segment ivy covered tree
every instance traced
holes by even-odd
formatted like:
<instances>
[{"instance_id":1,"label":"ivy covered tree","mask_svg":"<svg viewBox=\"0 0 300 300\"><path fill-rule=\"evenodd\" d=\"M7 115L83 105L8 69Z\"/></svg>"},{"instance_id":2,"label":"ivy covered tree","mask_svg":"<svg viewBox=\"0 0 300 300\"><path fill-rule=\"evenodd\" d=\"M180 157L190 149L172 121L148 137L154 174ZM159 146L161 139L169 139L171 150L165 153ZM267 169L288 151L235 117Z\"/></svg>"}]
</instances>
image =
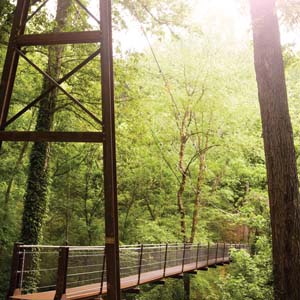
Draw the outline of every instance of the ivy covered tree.
<instances>
[{"instance_id":1,"label":"ivy covered tree","mask_svg":"<svg viewBox=\"0 0 300 300\"><path fill-rule=\"evenodd\" d=\"M252 53L252 42L247 33L243 34L242 23L234 24L227 11L221 12L222 2L195 1L202 5L195 18L195 7L184 1L133 1L114 1L115 58L115 81L119 222L121 244L179 242L186 241L203 243L221 241L247 241L251 242L253 257L244 252L233 253L235 263L229 266L203 272L186 280L186 290L182 281L170 279L162 286L144 285L139 296L142 300L199 299L272 299L271 237L265 160ZM25 242L61 245L104 245L102 148L97 145L75 144L48 144L4 143L0 153L0 262L1 266L0 293L4 296L8 280L12 244L19 239L22 231ZM97 124L90 120L62 93L56 91L21 117L10 129L38 130L77 131L101 130ZM50 2L28 23L28 33L45 32L56 30L79 31L85 29L95 29L98 24L94 24L74 1L61 1L57 21ZM97 49L98 45L73 45L61 47L25 47L26 55L58 79ZM99 59L95 59L64 83L63 87L93 111L99 111L100 95L100 76ZM285 44L283 55L287 78L291 117L294 129L296 159L299 166L299 62L297 48ZM50 85L21 59L10 114L17 112ZM13 1L0 1L0 64L4 60L11 18L14 8ZM124 49L117 37L133 27L141 32L137 44L143 36L148 46L137 51ZM293 9L290 20L296 20L297 13ZM290 11L281 7L286 20ZM288 8L296 4L287 0L289 4Z\"/></svg>"},{"instance_id":2,"label":"ivy covered tree","mask_svg":"<svg viewBox=\"0 0 300 300\"><path fill-rule=\"evenodd\" d=\"M37 142L33 145L30 156L29 169L27 183L27 187L24 202L24 207L21 237L21 241L28 244L39 244L42 236L42 229L47 208L47 197L49 165L50 145L48 142ZM55 90L41 100L37 116L36 131L49 131L53 128L54 116L57 98L57 90ZM60 78L62 58L64 53L64 46L56 46L54 47L49 47L48 62L47 73L56 80ZM54 32L59 32L64 30L67 26L68 12L72 1L63 1L59 0L57 4L56 25ZM44 91L49 88L49 81L45 78L43 86Z\"/></svg>"}]
</instances>

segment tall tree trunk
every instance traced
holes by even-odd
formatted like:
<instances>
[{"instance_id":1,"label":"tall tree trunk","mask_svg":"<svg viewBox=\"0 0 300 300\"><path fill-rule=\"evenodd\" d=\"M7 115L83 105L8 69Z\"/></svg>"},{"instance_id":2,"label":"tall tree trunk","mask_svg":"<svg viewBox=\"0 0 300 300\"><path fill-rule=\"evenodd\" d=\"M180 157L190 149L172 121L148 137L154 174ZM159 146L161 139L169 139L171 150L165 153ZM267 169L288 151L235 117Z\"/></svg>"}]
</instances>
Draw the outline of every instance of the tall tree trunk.
<instances>
[{"instance_id":1,"label":"tall tree trunk","mask_svg":"<svg viewBox=\"0 0 300 300\"><path fill-rule=\"evenodd\" d=\"M45 142L38 142L33 145L31 152L28 177L27 182L27 188L24 201L24 208L22 224L21 240L25 243L32 244L37 244L40 242L42 234L42 227L44 219L46 213L47 203L48 173L49 157L49 143ZM36 129L38 131L50 131L53 124L53 113L57 96L57 91L55 90L43 99L40 103L37 120ZM53 78L58 79L61 72L61 65L64 48L63 46L57 46L53 47L49 47L48 70L47 71ZM61 31L66 27L68 11L72 0L58 0L56 18L57 26L54 31L58 32ZM45 91L49 87L49 83L45 78L43 86Z\"/></svg>"},{"instance_id":2,"label":"tall tree trunk","mask_svg":"<svg viewBox=\"0 0 300 300\"><path fill-rule=\"evenodd\" d=\"M29 169L27 181L27 187L24 199L24 208L22 222L21 241L27 244L35 245L40 243L42 238L42 230L47 208L47 198L48 180L49 160L50 148L48 142L35 142L32 148L30 156ZM57 98L57 91L55 90L41 100L38 112L36 127L36 131L50 131L53 126L53 115L55 107L55 103ZM48 56L48 62L47 73L58 81L61 71L61 65L64 46L56 46L54 47L49 47ZM71 4L71 0L58 0L57 5L56 21L57 25L54 31L56 32L63 31L67 22L68 11ZM28 292L35 291L40 274L35 271L28 273L23 282L23 289ZM38 251L36 254L31 256L31 260L27 262L32 270L38 270L39 258ZM49 82L44 78L43 89L46 90L49 88Z\"/></svg>"},{"instance_id":3,"label":"tall tree trunk","mask_svg":"<svg viewBox=\"0 0 300 300\"><path fill-rule=\"evenodd\" d=\"M91 218L90 213L88 209L89 191L90 178L91 174L92 166L92 160L91 160L87 162L87 166L88 166L85 176L85 191L83 199L84 201L84 211L86 230L87 230L88 244L90 246L92 245L92 241L91 222Z\"/></svg>"},{"instance_id":4,"label":"tall tree trunk","mask_svg":"<svg viewBox=\"0 0 300 300\"><path fill-rule=\"evenodd\" d=\"M22 146L18 157L16 161L15 166L13 169L12 175L11 176L8 182L5 194L5 199L4 201L5 209L8 209L8 205L10 200L11 193L13 186L14 180L18 171L18 170L21 165L27 149L28 147L28 142L24 142Z\"/></svg>"},{"instance_id":5,"label":"tall tree trunk","mask_svg":"<svg viewBox=\"0 0 300 300\"><path fill-rule=\"evenodd\" d=\"M206 152L208 148L209 136L209 131L208 131L205 138L205 147L202 151L201 148L201 139L199 135L198 138L198 143L199 159L198 172L197 181L194 200L194 205L192 223L191 234L190 239L190 243L194 243L197 227L199 220L200 199L202 186L204 178L204 174L206 165Z\"/></svg>"},{"instance_id":6,"label":"tall tree trunk","mask_svg":"<svg viewBox=\"0 0 300 300\"><path fill-rule=\"evenodd\" d=\"M187 129L189 125L190 121L191 113L187 110L186 110L182 120L180 131L180 141L179 160L178 167L181 174L181 179L177 193L177 201L178 209L180 216L180 220L181 232L183 240L185 243L187 241L186 232L185 208L184 206L183 195L185 190L187 177L187 170L184 163L184 159L185 155L186 145L188 138L187 133Z\"/></svg>"},{"instance_id":7,"label":"tall tree trunk","mask_svg":"<svg viewBox=\"0 0 300 300\"><path fill-rule=\"evenodd\" d=\"M8 205L10 200L11 192L13 186L14 180L19 169L22 164L24 157L28 148L28 142L24 142L21 148L17 159L11 176L8 182L7 187L5 194L5 202L4 200L5 209L8 209ZM29 122L28 131L30 131L32 126L33 121L33 117Z\"/></svg>"},{"instance_id":8,"label":"tall tree trunk","mask_svg":"<svg viewBox=\"0 0 300 300\"><path fill-rule=\"evenodd\" d=\"M283 62L278 21L275 5L275 0L250 0L254 41L254 49L255 65L262 122L266 162L271 217L275 295L275 300L300 300L300 290L299 286L300 278L300 227L299 218L300 212L297 170L292 127L289 114Z\"/></svg>"},{"instance_id":9,"label":"tall tree trunk","mask_svg":"<svg viewBox=\"0 0 300 300\"><path fill-rule=\"evenodd\" d=\"M184 285L184 300L189 300L190 298L190 285L191 281L190 274L187 273L185 274L184 275L183 281Z\"/></svg>"},{"instance_id":10,"label":"tall tree trunk","mask_svg":"<svg viewBox=\"0 0 300 300\"><path fill-rule=\"evenodd\" d=\"M188 109L187 109L184 114L181 124L180 131L180 141L179 160L178 167L180 171L181 175L181 180L179 184L179 188L177 192L177 200L178 210L180 215L180 219L181 233L184 244L187 242L186 229L186 222L185 217L186 215L184 203L183 196L185 190L187 178L187 170L184 162L186 146L187 140L188 140L187 131L190 121L191 115ZM190 295L190 279L188 274L184 274L184 299L189 300Z\"/></svg>"}]
</instances>

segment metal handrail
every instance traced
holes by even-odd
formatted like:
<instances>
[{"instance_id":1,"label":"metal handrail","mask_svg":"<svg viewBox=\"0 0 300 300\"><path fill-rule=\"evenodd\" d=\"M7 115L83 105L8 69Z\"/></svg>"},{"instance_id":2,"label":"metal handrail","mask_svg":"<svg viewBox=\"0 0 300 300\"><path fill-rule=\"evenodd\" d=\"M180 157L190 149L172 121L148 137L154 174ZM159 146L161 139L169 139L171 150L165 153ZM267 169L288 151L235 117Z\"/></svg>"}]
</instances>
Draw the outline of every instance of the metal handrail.
<instances>
[{"instance_id":1,"label":"metal handrail","mask_svg":"<svg viewBox=\"0 0 300 300\"><path fill-rule=\"evenodd\" d=\"M105 246L70 246L30 245L16 244L14 250L14 269L12 273L10 291L11 292L17 289L22 291L23 285L27 276L35 276L42 272L53 272L57 271L56 282L43 282L37 290L44 290L48 288L55 288L56 295L60 296L66 294L68 287L74 287L75 283L82 284L82 288L88 288L84 286L86 285L99 282L98 294L101 295L106 282L106 266ZM168 268L178 268L178 274L198 269L200 264L201 268L217 265L216 264L230 263L230 251L232 248L241 249L247 249L248 245L223 243L205 244L195 244L187 243L177 244L153 244L125 245L119 247L120 259L120 267L122 282L128 281L131 276L136 276L135 285L140 285L144 273L156 271L159 272L160 279L168 276ZM40 266L38 265L30 266L30 262L35 255L42 256L45 258L46 264ZM52 264L49 263L49 258L48 254L57 255L57 260Z\"/></svg>"}]
</instances>

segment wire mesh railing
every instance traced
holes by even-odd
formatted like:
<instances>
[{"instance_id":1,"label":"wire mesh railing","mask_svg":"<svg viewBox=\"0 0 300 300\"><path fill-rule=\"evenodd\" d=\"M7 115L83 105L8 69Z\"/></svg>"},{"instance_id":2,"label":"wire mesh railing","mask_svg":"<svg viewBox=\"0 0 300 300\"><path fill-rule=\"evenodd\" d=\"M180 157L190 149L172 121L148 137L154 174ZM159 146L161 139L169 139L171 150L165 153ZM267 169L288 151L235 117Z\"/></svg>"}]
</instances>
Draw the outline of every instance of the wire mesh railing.
<instances>
[{"instance_id":1,"label":"wire mesh railing","mask_svg":"<svg viewBox=\"0 0 300 300\"><path fill-rule=\"evenodd\" d=\"M13 262L10 291L18 291L19 294L38 293L48 291L58 295L77 293L80 291L94 291L98 294L106 293L106 259L104 246L85 247L63 246L65 247L53 246L41 246L16 244L14 249ZM121 246L119 249L121 285L134 286L151 281L153 279L157 279L229 262L231 248L249 250L249 245L241 244L217 243L204 245L202 244L146 244Z\"/></svg>"},{"instance_id":2,"label":"wire mesh railing","mask_svg":"<svg viewBox=\"0 0 300 300\"><path fill-rule=\"evenodd\" d=\"M66 284L67 288L82 286L89 284L98 283L102 281L106 281L105 262L105 247L83 248L79 247L73 248L72 246L69 250L68 260L67 275L67 279Z\"/></svg>"},{"instance_id":3,"label":"wire mesh railing","mask_svg":"<svg viewBox=\"0 0 300 300\"><path fill-rule=\"evenodd\" d=\"M16 287L20 292L25 294L35 292L40 292L52 290L56 289L57 268L57 264L59 253L59 247L43 246L44 247L36 246L26 246L20 245L15 252L14 258L17 262L17 269L15 273L17 280L17 285Z\"/></svg>"}]
</instances>

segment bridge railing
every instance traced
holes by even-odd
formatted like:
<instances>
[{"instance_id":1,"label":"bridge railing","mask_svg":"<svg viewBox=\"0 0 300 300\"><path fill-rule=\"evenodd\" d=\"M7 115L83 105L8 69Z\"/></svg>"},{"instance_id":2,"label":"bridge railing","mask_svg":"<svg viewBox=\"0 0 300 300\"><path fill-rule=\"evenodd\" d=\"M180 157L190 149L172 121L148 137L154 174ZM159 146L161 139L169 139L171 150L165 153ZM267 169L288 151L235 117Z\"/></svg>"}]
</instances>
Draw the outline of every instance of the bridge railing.
<instances>
[{"instance_id":1,"label":"bridge railing","mask_svg":"<svg viewBox=\"0 0 300 300\"><path fill-rule=\"evenodd\" d=\"M14 248L10 286L7 299L14 294L33 293L48 291L54 291L58 298L65 294L67 290L71 293L76 293L73 288L84 287L88 291L97 290L101 295L106 289L106 268L105 247L101 246L90 247L58 246L41 246L16 244ZM178 274L229 262L231 248L242 249L248 249L248 245L240 244L217 243L204 245L202 244L146 244L125 246L121 246L119 250L120 256L120 272L122 283L133 286L139 285L147 281L150 275L154 272L156 277L162 278L167 277L174 273Z\"/></svg>"},{"instance_id":2,"label":"bridge railing","mask_svg":"<svg viewBox=\"0 0 300 300\"><path fill-rule=\"evenodd\" d=\"M88 285L89 284L97 283L106 281L106 272L105 251L105 247L69 247L68 261L67 266L67 274L66 287L69 288Z\"/></svg>"},{"instance_id":3,"label":"bridge railing","mask_svg":"<svg viewBox=\"0 0 300 300\"><path fill-rule=\"evenodd\" d=\"M57 267L57 263L59 255L59 247L51 246L42 246L15 244L13 253L10 286L8 294L17 293L17 294L24 293L30 293L36 290L41 291L56 290Z\"/></svg>"}]
</instances>

